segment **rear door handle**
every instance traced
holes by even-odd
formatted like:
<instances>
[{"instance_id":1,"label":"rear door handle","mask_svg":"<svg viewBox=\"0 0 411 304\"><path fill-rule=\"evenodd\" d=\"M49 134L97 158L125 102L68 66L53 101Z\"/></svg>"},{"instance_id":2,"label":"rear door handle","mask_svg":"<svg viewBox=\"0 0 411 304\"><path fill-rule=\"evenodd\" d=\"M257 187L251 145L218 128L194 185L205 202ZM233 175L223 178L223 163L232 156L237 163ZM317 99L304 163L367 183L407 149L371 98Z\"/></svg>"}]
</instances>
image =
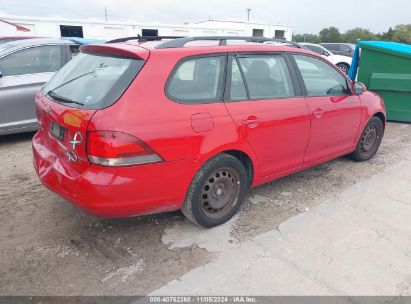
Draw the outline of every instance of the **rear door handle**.
<instances>
[{"instance_id":1,"label":"rear door handle","mask_svg":"<svg viewBox=\"0 0 411 304\"><path fill-rule=\"evenodd\" d=\"M313 116L318 119L322 118L324 114L324 111L322 110L315 110L317 111L313 111Z\"/></svg>"},{"instance_id":2,"label":"rear door handle","mask_svg":"<svg viewBox=\"0 0 411 304\"><path fill-rule=\"evenodd\" d=\"M258 118L255 116L251 116L249 117L245 120L242 121L242 124L245 126L247 126L251 128L256 128L254 127L258 126L259 122Z\"/></svg>"}]
</instances>

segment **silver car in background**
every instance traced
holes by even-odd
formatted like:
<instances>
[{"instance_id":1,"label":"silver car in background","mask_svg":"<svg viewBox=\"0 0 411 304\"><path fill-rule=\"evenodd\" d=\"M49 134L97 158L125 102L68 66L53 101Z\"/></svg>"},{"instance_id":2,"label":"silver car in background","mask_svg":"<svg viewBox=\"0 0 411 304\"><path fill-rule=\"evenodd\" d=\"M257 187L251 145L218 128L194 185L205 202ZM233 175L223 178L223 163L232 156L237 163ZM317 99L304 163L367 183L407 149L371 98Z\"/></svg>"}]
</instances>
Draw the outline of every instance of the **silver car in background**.
<instances>
[{"instance_id":1,"label":"silver car in background","mask_svg":"<svg viewBox=\"0 0 411 304\"><path fill-rule=\"evenodd\" d=\"M40 89L54 74L58 70L74 56L79 52L80 44L74 42L70 40L49 38L37 38L21 40L0 44L0 135L33 131L37 130L37 123L34 99L35 95Z\"/></svg>"}]
</instances>

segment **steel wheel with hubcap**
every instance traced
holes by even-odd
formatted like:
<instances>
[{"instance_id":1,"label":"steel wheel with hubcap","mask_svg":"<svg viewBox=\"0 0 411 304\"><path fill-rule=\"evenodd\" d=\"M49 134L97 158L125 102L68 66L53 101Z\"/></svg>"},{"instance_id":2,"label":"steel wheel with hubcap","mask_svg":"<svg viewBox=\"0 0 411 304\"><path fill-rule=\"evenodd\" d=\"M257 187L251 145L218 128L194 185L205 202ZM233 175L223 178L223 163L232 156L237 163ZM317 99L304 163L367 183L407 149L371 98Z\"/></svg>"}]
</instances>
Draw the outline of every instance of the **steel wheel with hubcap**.
<instances>
[{"instance_id":1,"label":"steel wheel with hubcap","mask_svg":"<svg viewBox=\"0 0 411 304\"><path fill-rule=\"evenodd\" d=\"M198 225L209 228L219 225L229 220L236 213L242 202L246 193L248 187L247 174L243 164L236 158L230 155L222 153L209 161L201 168L192 181L183 206L182 211L188 219Z\"/></svg>"}]
</instances>

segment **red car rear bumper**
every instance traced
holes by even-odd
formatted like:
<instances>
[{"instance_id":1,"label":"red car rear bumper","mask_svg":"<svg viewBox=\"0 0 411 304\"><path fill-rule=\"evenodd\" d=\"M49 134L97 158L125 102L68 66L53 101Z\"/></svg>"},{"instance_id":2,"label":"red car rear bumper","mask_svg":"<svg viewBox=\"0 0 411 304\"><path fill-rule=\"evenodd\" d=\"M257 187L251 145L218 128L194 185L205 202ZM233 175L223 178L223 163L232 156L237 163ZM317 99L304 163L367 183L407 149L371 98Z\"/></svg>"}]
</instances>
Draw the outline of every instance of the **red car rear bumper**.
<instances>
[{"instance_id":1,"label":"red car rear bumper","mask_svg":"<svg viewBox=\"0 0 411 304\"><path fill-rule=\"evenodd\" d=\"M199 166L197 162L190 160L160 163L127 167L105 167L92 165L84 172L74 177L66 171L70 168L65 168L59 161L57 157L53 157L49 150L41 144L36 135L33 140L34 167L41 182L49 189L87 212L99 217L110 218L127 217L176 210L180 209L184 200L190 183Z\"/></svg>"}]
</instances>

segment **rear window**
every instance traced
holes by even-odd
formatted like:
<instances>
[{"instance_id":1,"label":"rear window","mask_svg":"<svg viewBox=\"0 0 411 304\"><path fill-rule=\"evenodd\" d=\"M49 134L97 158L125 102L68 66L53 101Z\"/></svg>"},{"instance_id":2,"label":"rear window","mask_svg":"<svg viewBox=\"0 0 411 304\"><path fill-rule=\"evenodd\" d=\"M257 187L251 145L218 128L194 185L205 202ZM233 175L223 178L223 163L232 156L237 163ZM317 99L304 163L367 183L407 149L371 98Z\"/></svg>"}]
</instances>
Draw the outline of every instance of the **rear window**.
<instances>
[{"instance_id":1,"label":"rear window","mask_svg":"<svg viewBox=\"0 0 411 304\"><path fill-rule=\"evenodd\" d=\"M56 73L54 77L50 80L42 90L42 93L49 96L57 102L67 104L68 106L86 109L101 109L109 106L115 103L121 96L139 72L144 65L144 61L129 58L108 56L103 54L90 54L80 53L72 60Z\"/></svg>"}]
</instances>

